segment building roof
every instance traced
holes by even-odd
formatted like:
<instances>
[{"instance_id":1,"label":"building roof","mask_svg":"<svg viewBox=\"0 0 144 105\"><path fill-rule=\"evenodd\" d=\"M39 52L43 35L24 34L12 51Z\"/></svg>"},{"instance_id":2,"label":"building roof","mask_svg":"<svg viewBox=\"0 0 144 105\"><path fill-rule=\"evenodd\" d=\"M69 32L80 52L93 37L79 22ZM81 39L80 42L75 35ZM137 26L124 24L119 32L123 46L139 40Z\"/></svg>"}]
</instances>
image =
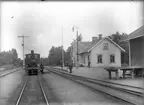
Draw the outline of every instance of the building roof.
<instances>
[{"instance_id":1,"label":"building roof","mask_svg":"<svg viewBox=\"0 0 144 105\"><path fill-rule=\"evenodd\" d=\"M84 51L79 52L82 53L80 54L85 53L90 51L99 44L105 39L107 39L111 42L122 51L126 52L125 51L125 50L113 41L108 37L106 37L102 38L102 39L92 43L92 42L86 45L88 46L84 47L86 48L82 50Z\"/></svg>"},{"instance_id":2,"label":"building roof","mask_svg":"<svg viewBox=\"0 0 144 105\"><path fill-rule=\"evenodd\" d=\"M89 52L88 50L98 43L100 40L96 40L98 41L88 43L85 47L80 53L84 53Z\"/></svg>"},{"instance_id":3,"label":"building roof","mask_svg":"<svg viewBox=\"0 0 144 105\"><path fill-rule=\"evenodd\" d=\"M128 35L128 37L120 41L123 42L121 41L126 41L140 37L144 36L144 25L134 31Z\"/></svg>"},{"instance_id":4,"label":"building roof","mask_svg":"<svg viewBox=\"0 0 144 105\"><path fill-rule=\"evenodd\" d=\"M83 49L85 49L87 45L91 43L92 42L87 41L85 42L80 42L78 43L78 47L79 53L83 51ZM73 44L72 44L74 48L77 48L77 43L75 42L77 41L73 42ZM75 49L75 51L76 51L76 50Z\"/></svg>"}]
</instances>

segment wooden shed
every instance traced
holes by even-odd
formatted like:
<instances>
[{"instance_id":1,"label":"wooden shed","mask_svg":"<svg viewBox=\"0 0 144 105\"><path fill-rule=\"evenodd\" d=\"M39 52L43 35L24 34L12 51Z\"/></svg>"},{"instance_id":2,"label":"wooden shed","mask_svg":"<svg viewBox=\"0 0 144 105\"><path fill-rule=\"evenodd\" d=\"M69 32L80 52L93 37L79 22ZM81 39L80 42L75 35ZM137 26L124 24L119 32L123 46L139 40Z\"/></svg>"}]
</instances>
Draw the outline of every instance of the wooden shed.
<instances>
[{"instance_id":1,"label":"wooden shed","mask_svg":"<svg viewBox=\"0 0 144 105\"><path fill-rule=\"evenodd\" d=\"M128 41L129 43L129 67L133 69L135 74L139 73L143 75L144 75L143 72L144 74L144 25L134 31L128 35L128 37L124 40L122 41Z\"/></svg>"},{"instance_id":2,"label":"wooden shed","mask_svg":"<svg viewBox=\"0 0 144 105\"><path fill-rule=\"evenodd\" d=\"M129 56L130 54L129 61L129 66L144 66L144 26L141 26L141 27L137 29L128 35L128 38L122 41L129 41Z\"/></svg>"}]
</instances>

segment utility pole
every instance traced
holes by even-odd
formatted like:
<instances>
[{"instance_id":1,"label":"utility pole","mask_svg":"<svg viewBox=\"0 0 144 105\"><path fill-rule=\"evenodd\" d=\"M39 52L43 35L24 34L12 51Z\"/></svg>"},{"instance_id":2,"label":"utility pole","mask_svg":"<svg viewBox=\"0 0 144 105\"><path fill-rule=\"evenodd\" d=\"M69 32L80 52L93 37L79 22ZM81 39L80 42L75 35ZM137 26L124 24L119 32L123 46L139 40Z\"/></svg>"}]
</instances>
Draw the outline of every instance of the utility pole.
<instances>
[{"instance_id":1,"label":"utility pole","mask_svg":"<svg viewBox=\"0 0 144 105\"><path fill-rule=\"evenodd\" d=\"M1 45L2 43L1 34L0 32L0 54L1 52ZM1 29L0 30L1 33ZM0 26L1 27L1 24Z\"/></svg>"},{"instance_id":2,"label":"utility pole","mask_svg":"<svg viewBox=\"0 0 144 105\"><path fill-rule=\"evenodd\" d=\"M75 28L77 33L76 39L77 37L77 63L76 67L78 70L79 66L78 68L79 64L78 53L78 30L79 28L75 26L73 26L73 32Z\"/></svg>"},{"instance_id":3,"label":"utility pole","mask_svg":"<svg viewBox=\"0 0 144 105\"><path fill-rule=\"evenodd\" d=\"M2 42L1 38L1 34L0 37L0 54L1 52L1 40Z\"/></svg>"},{"instance_id":4,"label":"utility pole","mask_svg":"<svg viewBox=\"0 0 144 105\"><path fill-rule=\"evenodd\" d=\"M61 27L62 33L62 69L64 66L64 58L63 45L63 27Z\"/></svg>"},{"instance_id":5,"label":"utility pole","mask_svg":"<svg viewBox=\"0 0 144 105\"><path fill-rule=\"evenodd\" d=\"M23 40L23 45L22 43L23 49L23 69L25 65L24 54L24 39L25 37L29 37L30 36L26 36L22 35L24 36L18 36L18 38L22 38Z\"/></svg>"}]
</instances>

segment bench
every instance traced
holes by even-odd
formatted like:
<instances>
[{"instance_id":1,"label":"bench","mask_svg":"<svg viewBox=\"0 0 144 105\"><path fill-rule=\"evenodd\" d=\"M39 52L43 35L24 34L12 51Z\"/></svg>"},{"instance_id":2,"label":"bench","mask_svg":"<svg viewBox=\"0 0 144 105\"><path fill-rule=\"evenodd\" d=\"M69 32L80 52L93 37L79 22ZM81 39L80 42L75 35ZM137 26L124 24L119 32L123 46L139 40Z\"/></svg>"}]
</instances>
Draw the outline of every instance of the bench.
<instances>
[{"instance_id":1,"label":"bench","mask_svg":"<svg viewBox=\"0 0 144 105\"><path fill-rule=\"evenodd\" d=\"M111 72L115 72L116 74L116 79L119 79L118 73L120 72L118 72L119 68L117 67L105 67L107 68L103 68L108 71L109 75L109 79L111 79Z\"/></svg>"}]
</instances>

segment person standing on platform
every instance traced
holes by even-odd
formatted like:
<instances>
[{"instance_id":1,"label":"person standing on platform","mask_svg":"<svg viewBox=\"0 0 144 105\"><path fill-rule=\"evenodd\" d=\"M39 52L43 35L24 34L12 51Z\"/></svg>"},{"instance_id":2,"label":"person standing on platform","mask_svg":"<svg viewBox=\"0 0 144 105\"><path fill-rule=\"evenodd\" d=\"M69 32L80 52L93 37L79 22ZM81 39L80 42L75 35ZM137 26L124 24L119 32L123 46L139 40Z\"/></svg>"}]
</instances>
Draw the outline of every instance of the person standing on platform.
<instances>
[{"instance_id":1,"label":"person standing on platform","mask_svg":"<svg viewBox=\"0 0 144 105\"><path fill-rule=\"evenodd\" d=\"M88 67L90 68L90 60L88 63Z\"/></svg>"},{"instance_id":2,"label":"person standing on platform","mask_svg":"<svg viewBox=\"0 0 144 105\"><path fill-rule=\"evenodd\" d=\"M73 64L71 60L69 63L69 68L71 74L72 72Z\"/></svg>"},{"instance_id":3,"label":"person standing on platform","mask_svg":"<svg viewBox=\"0 0 144 105\"><path fill-rule=\"evenodd\" d=\"M44 71L43 73L44 69L44 65L42 64L40 64L40 66L42 74L44 74Z\"/></svg>"}]
</instances>

